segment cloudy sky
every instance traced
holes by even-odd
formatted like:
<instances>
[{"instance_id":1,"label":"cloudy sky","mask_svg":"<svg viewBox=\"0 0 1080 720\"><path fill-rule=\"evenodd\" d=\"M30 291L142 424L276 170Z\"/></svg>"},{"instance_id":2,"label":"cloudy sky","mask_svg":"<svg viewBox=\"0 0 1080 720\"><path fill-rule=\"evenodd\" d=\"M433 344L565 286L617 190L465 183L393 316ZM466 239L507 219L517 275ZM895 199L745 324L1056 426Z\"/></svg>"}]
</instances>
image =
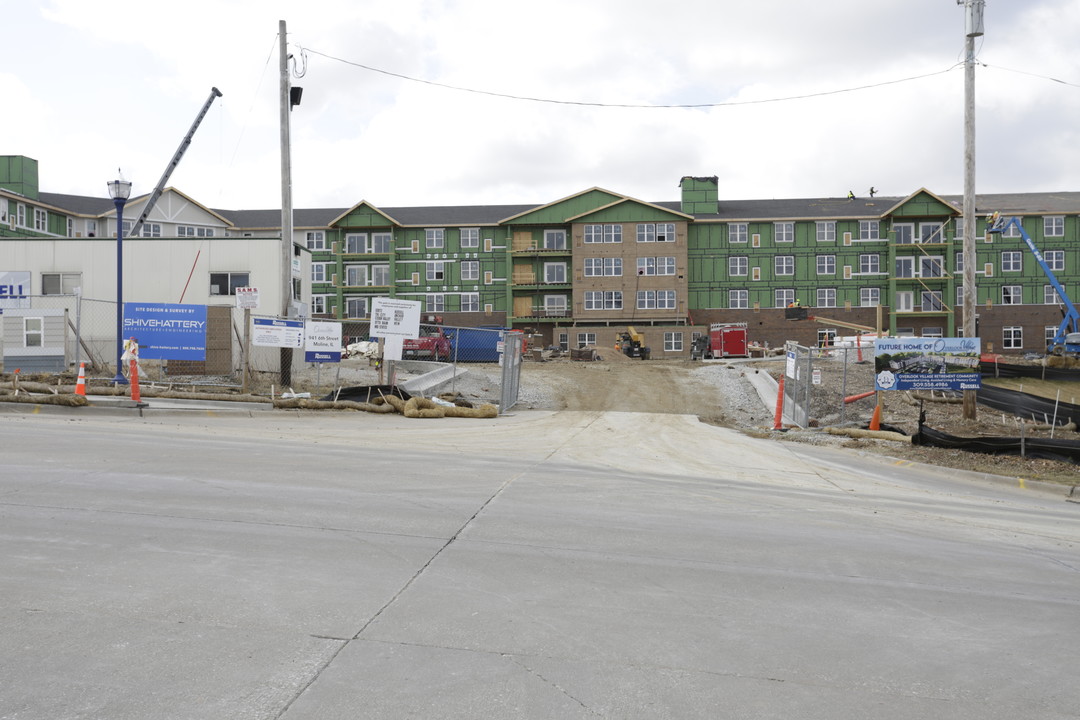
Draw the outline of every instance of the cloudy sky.
<instances>
[{"instance_id":1,"label":"cloudy sky","mask_svg":"<svg viewBox=\"0 0 1080 720\"><path fill-rule=\"evenodd\" d=\"M834 197L875 187L883 195L906 195L922 187L946 194L963 192L964 10L953 0L550 0L305 0L188 0L179 3L132 0L0 0L8 61L0 67L5 110L0 116L0 153L38 159L42 191L102 196L119 167L138 195L151 191L214 85L222 91L169 183L210 207L237 209L280 207L278 21L284 19L304 101L292 112L293 200L297 207L348 207L364 199L380 206L546 202L597 186L649 201L678 200L678 181L685 175L718 175L722 198ZM977 189L981 192L1080 190L1080 51L1080 0L986 0L985 36L977 41Z\"/></svg>"}]
</instances>

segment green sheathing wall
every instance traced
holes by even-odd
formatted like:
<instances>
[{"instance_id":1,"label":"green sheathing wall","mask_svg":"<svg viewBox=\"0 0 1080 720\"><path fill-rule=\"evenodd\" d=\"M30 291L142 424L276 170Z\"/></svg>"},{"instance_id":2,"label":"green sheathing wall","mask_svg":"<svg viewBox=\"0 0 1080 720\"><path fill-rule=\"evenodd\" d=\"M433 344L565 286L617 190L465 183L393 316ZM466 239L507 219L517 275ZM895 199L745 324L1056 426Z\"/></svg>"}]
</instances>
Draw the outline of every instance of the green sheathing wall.
<instances>
[{"instance_id":1,"label":"green sheathing wall","mask_svg":"<svg viewBox=\"0 0 1080 720\"><path fill-rule=\"evenodd\" d=\"M637 202L630 201L620 203L613 206L600 208L597 211L573 218L575 223L590 224L621 223L687 222L687 218L683 215L671 212L665 209Z\"/></svg>"},{"instance_id":2,"label":"green sheathing wall","mask_svg":"<svg viewBox=\"0 0 1080 720\"><path fill-rule=\"evenodd\" d=\"M980 220L976 235L976 265L977 301L981 306L989 303L996 306L1003 303L1003 287L1018 285L1022 286L1022 304L1045 305L1044 286L1051 286L1051 282L1021 237L1006 237L1000 234L985 235L985 221ZM1045 233L1044 220L1042 215L1021 218L1022 225L1042 255L1048 260L1054 259L1048 253L1063 252L1064 269L1052 270L1074 304L1080 300L1080 217L1065 216L1064 235L1048 237ZM1021 271L1005 271L1004 267L1005 253L1019 253ZM956 287L962 285L962 273L956 275ZM992 275L987 276L984 272L987 265L991 266ZM960 249L959 242L953 246Z\"/></svg>"},{"instance_id":3,"label":"green sheathing wall","mask_svg":"<svg viewBox=\"0 0 1080 720\"><path fill-rule=\"evenodd\" d=\"M688 214L716 214L718 210L718 178L706 178L684 177L681 182L681 211Z\"/></svg>"},{"instance_id":4,"label":"green sheathing wall","mask_svg":"<svg viewBox=\"0 0 1080 720\"><path fill-rule=\"evenodd\" d=\"M38 165L36 160L23 156L0 156L0 187L22 195L33 200L39 200Z\"/></svg>"},{"instance_id":5,"label":"green sheathing wall","mask_svg":"<svg viewBox=\"0 0 1080 720\"><path fill-rule=\"evenodd\" d=\"M506 222L508 226L526 225L557 226L565 225L569 218L576 217L598 208L605 206L623 199L622 197L600 190L590 190L562 201L536 209Z\"/></svg>"},{"instance_id":6,"label":"green sheathing wall","mask_svg":"<svg viewBox=\"0 0 1080 720\"><path fill-rule=\"evenodd\" d=\"M817 221L782 221L793 223L794 241L776 242L776 223L770 220L734 223L747 225L746 242L730 242L729 223L696 223L689 228L689 288L691 313L696 310L729 308L730 290L746 290L748 307L775 308L775 292L779 289L794 289L796 298L808 305L817 305L819 289L835 289L835 307L859 307L861 287L875 287L885 296L886 275L859 275L861 254L877 254L880 267L885 270L889 256L887 242L845 242L844 233L858 234L858 221L840 221L836 223L836 240L817 241ZM733 257L746 258L746 275L729 275L729 260ZM792 257L793 274L777 275L776 256ZM818 259L830 255L832 271L819 273Z\"/></svg>"},{"instance_id":7,"label":"green sheathing wall","mask_svg":"<svg viewBox=\"0 0 1080 720\"><path fill-rule=\"evenodd\" d=\"M956 336L956 289L959 279L955 272L956 264L955 250L950 238L955 237L955 209L924 191L918 193L890 212L888 218L889 258L885 269L888 274L887 292L883 293L882 303L891 307L889 328L923 327L933 324L940 326L945 336ZM943 230L940 242L920 242L920 223L941 223ZM896 224L912 224L915 243L897 244ZM922 276L921 268L928 258L940 258L942 266L940 277ZM895 273L901 258L911 258L917 278L898 278ZM940 293L943 307L940 311L923 310L923 295L934 292ZM911 292L913 311L898 311L900 306L897 293Z\"/></svg>"}]
</instances>

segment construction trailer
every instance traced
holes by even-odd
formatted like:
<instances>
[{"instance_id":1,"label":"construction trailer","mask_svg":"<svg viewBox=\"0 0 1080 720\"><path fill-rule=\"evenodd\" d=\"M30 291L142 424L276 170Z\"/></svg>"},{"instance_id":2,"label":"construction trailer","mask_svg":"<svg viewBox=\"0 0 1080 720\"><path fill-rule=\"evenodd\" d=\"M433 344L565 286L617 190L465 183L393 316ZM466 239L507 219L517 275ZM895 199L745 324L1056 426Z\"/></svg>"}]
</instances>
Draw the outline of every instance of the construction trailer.
<instances>
[{"instance_id":1,"label":"construction trailer","mask_svg":"<svg viewBox=\"0 0 1080 720\"><path fill-rule=\"evenodd\" d=\"M708 346L703 355L707 359L730 357L748 357L747 323L742 322L738 323L711 323L708 339Z\"/></svg>"}]
</instances>

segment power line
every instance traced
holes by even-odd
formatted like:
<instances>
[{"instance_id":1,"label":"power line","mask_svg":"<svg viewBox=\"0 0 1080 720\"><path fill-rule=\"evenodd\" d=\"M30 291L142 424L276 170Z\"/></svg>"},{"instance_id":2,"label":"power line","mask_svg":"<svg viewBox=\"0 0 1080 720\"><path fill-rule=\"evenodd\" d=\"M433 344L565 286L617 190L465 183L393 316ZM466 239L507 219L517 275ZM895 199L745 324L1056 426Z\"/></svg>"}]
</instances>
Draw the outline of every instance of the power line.
<instances>
[{"instance_id":1,"label":"power line","mask_svg":"<svg viewBox=\"0 0 1080 720\"><path fill-rule=\"evenodd\" d=\"M1073 87L1080 88L1080 84L1075 83L1040 74L1003 67L980 62L983 67L1029 76Z\"/></svg>"},{"instance_id":2,"label":"power line","mask_svg":"<svg viewBox=\"0 0 1080 720\"><path fill-rule=\"evenodd\" d=\"M607 103L564 100L526 96L482 90L452 85L414 77L378 68L337 57L309 48L301 48L301 51L321 56L331 60L363 69L372 72L408 81L442 88L460 92L465 92L512 100L562 105L613 108L650 109L694 109L775 103L854 92L927 78L947 73L963 65L957 63L945 69L919 75L848 88L775 98L752 100L683 104L649 104Z\"/></svg>"}]
</instances>

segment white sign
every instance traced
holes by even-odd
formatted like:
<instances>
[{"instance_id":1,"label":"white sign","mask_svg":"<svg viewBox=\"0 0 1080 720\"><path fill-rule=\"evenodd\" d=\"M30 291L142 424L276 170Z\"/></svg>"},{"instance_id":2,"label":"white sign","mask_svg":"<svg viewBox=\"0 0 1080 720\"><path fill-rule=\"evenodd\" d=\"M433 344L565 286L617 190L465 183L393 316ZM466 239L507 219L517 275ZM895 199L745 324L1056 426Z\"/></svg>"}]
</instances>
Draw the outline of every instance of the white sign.
<instances>
[{"instance_id":1,"label":"white sign","mask_svg":"<svg viewBox=\"0 0 1080 720\"><path fill-rule=\"evenodd\" d=\"M305 361L310 362L339 362L341 358L342 343L341 322L308 321L305 326Z\"/></svg>"},{"instance_id":2,"label":"white sign","mask_svg":"<svg viewBox=\"0 0 1080 720\"><path fill-rule=\"evenodd\" d=\"M236 289L236 307L243 309L258 309L259 305L259 293L258 288L252 287L240 287Z\"/></svg>"},{"instance_id":3,"label":"white sign","mask_svg":"<svg viewBox=\"0 0 1080 720\"><path fill-rule=\"evenodd\" d=\"M386 338L390 336L396 336L404 338L418 338L420 321L421 305L420 301L411 301L377 297L372 299L371 324L370 334L375 337Z\"/></svg>"},{"instance_id":4,"label":"white sign","mask_svg":"<svg viewBox=\"0 0 1080 720\"><path fill-rule=\"evenodd\" d=\"M303 347L304 333L304 321L292 320L280 320L272 318L253 318L253 327L252 344L256 346L273 347L298 348Z\"/></svg>"}]
</instances>

